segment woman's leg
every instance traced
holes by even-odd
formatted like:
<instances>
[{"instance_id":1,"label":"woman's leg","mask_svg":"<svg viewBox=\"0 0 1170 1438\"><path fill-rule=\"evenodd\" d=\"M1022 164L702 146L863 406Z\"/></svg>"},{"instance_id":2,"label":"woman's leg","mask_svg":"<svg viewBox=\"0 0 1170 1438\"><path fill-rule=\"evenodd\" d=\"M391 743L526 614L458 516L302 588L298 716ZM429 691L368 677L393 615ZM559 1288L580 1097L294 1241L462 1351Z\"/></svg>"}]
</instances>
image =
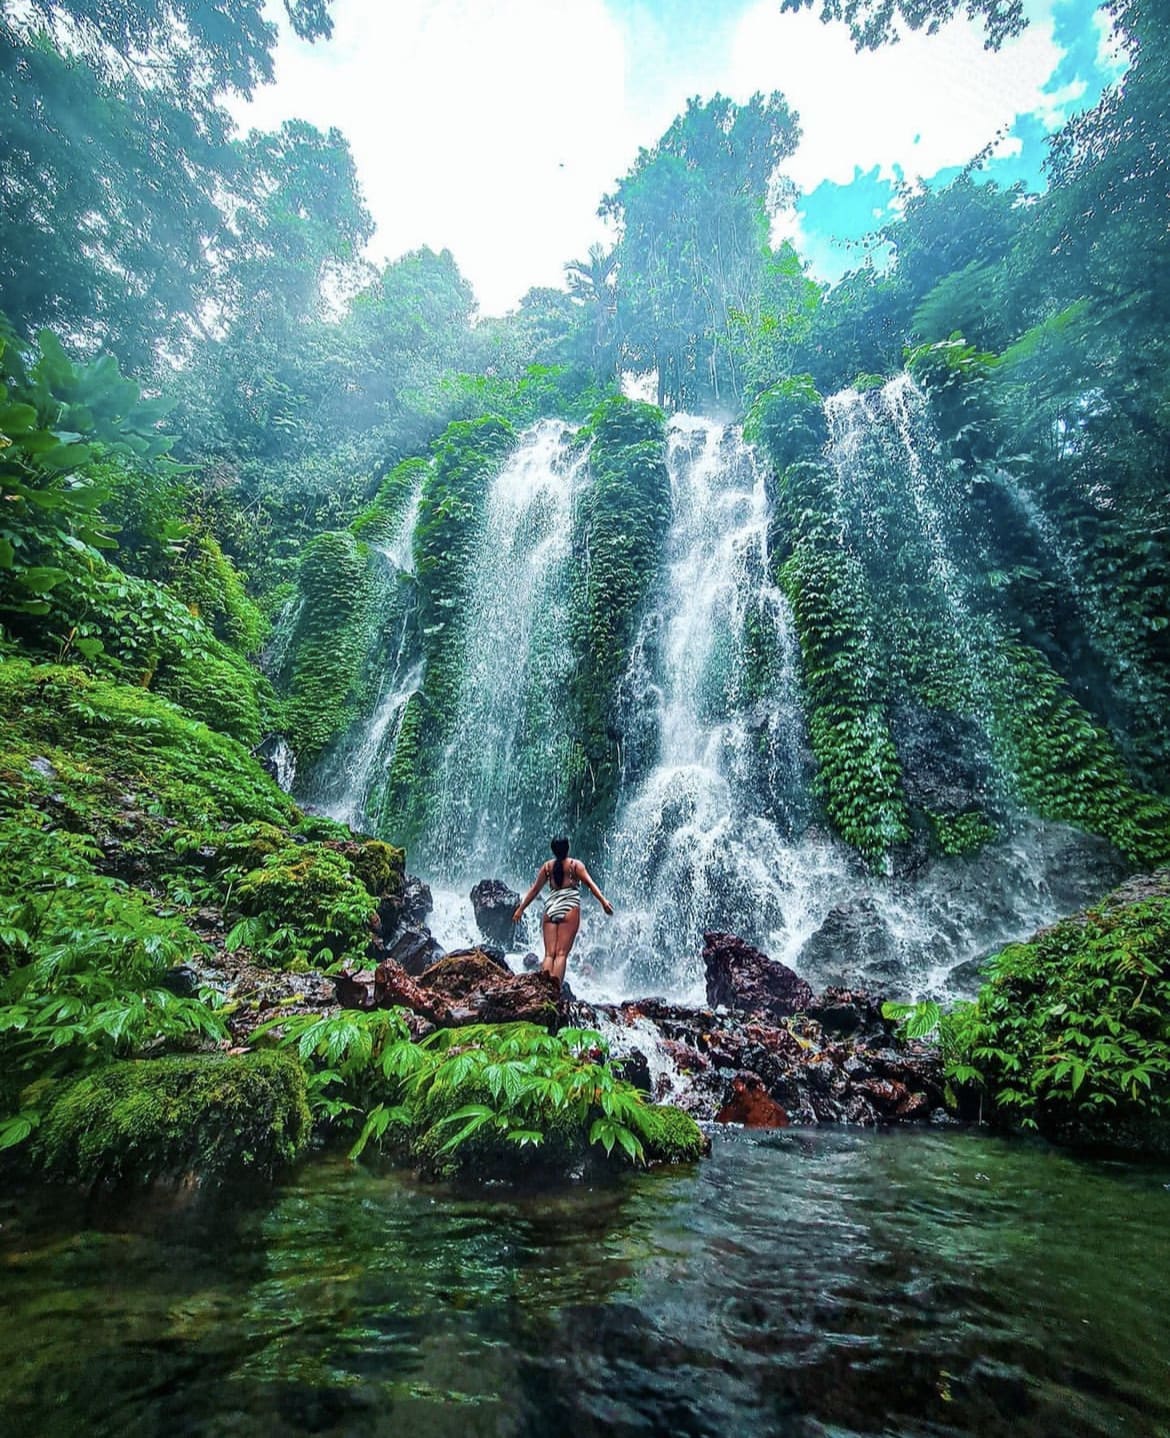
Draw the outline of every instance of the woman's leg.
<instances>
[{"instance_id":1,"label":"woman's leg","mask_svg":"<svg viewBox=\"0 0 1170 1438\"><path fill-rule=\"evenodd\" d=\"M542 923L542 931L545 954L541 967L544 972L553 973L558 939L557 931L560 926L545 918Z\"/></svg>"},{"instance_id":2,"label":"woman's leg","mask_svg":"<svg viewBox=\"0 0 1170 1438\"><path fill-rule=\"evenodd\" d=\"M574 908L569 910L565 917L557 927L560 931L557 937L552 971L559 983L563 982L569 954L578 931L580 919L580 908Z\"/></svg>"}]
</instances>

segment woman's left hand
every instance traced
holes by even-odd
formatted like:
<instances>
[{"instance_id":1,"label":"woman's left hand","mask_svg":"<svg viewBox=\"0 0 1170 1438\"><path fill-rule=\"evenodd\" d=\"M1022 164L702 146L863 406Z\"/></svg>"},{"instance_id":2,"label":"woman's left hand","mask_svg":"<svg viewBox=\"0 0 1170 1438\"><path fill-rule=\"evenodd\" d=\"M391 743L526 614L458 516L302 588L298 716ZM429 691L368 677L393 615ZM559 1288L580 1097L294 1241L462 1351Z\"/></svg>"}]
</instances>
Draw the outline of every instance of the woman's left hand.
<instances>
[{"instance_id":1,"label":"woman's left hand","mask_svg":"<svg viewBox=\"0 0 1170 1438\"><path fill-rule=\"evenodd\" d=\"M520 923L524 911L522 906L518 906L515 910L512 916L512 922L515 926Z\"/></svg>"}]
</instances>

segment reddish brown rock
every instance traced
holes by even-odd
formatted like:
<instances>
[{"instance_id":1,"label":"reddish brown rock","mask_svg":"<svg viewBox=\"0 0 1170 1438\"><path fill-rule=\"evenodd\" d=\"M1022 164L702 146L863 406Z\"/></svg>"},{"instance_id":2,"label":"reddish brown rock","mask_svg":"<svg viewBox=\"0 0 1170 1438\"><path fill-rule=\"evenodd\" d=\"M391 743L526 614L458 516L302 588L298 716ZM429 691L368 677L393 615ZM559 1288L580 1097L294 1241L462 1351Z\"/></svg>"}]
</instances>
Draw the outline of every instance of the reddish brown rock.
<instances>
[{"instance_id":1,"label":"reddish brown rock","mask_svg":"<svg viewBox=\"0 0 1170 1438\"><path fill-rule=\"evenodd\" d=\"M441 1001L447 1008L449 1024L527 1022L548 1026L557 1020L559 989L553 976L540 972L515 975L498 967L492 959L479 950L449 956L433 965L420 976L419 984L434 1001Z\"/></svg>"},{"instance_id":2,"label":"reddish brown rock","mask_svg":"<svg viewBox=\"0 0 1170 1438\"><path fill-rule=\"evenodd\" d=\"M759 1129L788 1127L790 1121L786 1110L769 1095L761 1078L756 1074L745 1071L736 1075L723 1105L715 1116L716 1122L740 1124L745 1127Z\"/></svg>"},{"instance_id":3,"label":"reddish brown rock","mask_svg":"<svg viewBox=\"0 0 1170 1438\"><path fill-rule=\"evenodd\" d=\"M768 956L734 935L707 931L702 958L706 969L706 990L708 1003L714 1006L723 1005L735 1011L781 1019L807 1010L814 998L809 985L787 966L770 960Z\"/></svg>"},{"instance_id":4,"label":"reddish brown rock","mask_svg":"<svg viewBox=\"0 0 1170 1438\"><path fill-rule=\"evenodd\" d=\"M449 1006L442 995L429 991L409 976L401 966L390 959L384 959L375 970L373 988L373 1002L378 1007L405 1007L440 1027L453 1022Z\"/></svg>"}]
</instances>

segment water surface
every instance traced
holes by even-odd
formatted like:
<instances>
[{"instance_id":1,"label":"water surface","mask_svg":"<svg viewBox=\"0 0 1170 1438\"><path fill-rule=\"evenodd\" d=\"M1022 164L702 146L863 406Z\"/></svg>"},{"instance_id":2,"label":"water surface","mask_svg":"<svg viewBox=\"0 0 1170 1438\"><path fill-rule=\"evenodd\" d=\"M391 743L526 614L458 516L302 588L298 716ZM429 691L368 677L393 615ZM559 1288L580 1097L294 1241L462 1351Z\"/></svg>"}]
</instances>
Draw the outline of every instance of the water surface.
<instances>
[{"instance_id":1,"label":"water surface","mask_svg":"<svg viewBox=\"0 0 1170 1438\"><path fill-rule=\"evenodd\" d=\"M7 1434L232 1435L807 1435L1154 1435L1170 1433L1170 1345L1165 1291L1170 1267L1170 1170L1084 1161L1043 1147L960 1132L794 1131L720 1136L703 1165L544 1194L456 1193L316 1158L267 1201L212 1207L169 1200L97 1206L27 1194L3 1200L0 1401Z\"/></svg>"}]
</instances>

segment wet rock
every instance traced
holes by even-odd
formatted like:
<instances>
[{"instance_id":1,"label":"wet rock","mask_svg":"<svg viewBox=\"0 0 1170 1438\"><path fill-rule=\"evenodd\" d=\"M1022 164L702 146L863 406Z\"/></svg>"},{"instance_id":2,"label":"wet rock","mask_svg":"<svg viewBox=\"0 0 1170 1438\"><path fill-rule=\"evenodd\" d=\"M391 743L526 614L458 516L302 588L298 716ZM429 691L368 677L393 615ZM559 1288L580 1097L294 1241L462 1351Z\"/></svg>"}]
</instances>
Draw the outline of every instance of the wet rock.
<instances>
[{"instance_id":1,"label":"wet rock","mask_svg":"<svg viewBox=\"0 0 1170 1438\"><path fill-rule=\"evenodd\" d=\"M57 777L57 771L49 760L42 756L36 756L29 761L30 767L43 777L51 781L55 781Z\"/></svg>"},{"instance_id":2,"label":"wet rock","mask_svg":"<svg viewBox=\"0 0 1170 1438\"><path fill-rule=\"evenodd\" d=\"M550 1026L557 1022L560 991L555 979L543 972L515 975L501 968L479 949L446 957L420 976L419 985L436 1002L441 1002L447 1009L446 1022L451 1024L527 1022Z\"/></svg>"},{"instance_id":3,"label":"wet rock","mask_svg":"<svg viewBox=\"0 0 1170 1438\"><path fill-rule=\"evenodd\" d=\"M368 1009L374 1007L373 991L375 970L362 970L354 972L343 971L333 975L334 991L338 1005L345 1009Z\"/></svg>"},{"instance_id":4,"label":"wet rock","mask_svg":"<svg viewBox=\"0 0 1170 1438\"><path fill-rule=\"evenodd\" d=\"M443 957L450 959L479 955L487 958L498 968L510 975L511 971L506 959L504 950L501 945L490 942L486 942L473 948L453 950L446 953Z\"/></svg>"},{"instance_id":5,"label":"wet rock","mask_svg":"<svg viewBox=\"0 0 1170 1438\"><path fill-rule=\"evenodd\" d=\"M406 875L400 897L404 919L408 922L422 925L433 910L433 898L430 886L417 877Z\"/></svg>"},{"instance_id":6,"label":"wet rock","mask_svg":"<svg viewBox=\"0 0 1170 1438\"><path fill-rule=\"evenodd\" d=\"M875 980L897 981L901 976L901 967L895 938L871 899L863 897L835 905L801 949L798 960L802 972L819 985L848 989L866 987Z\"/></svg>"},{"instance_id":7,"label":"wet rock","mask_svg":"<svg viewBox=\"0 0 1170 1438\"><path fill-rule=\"evenodd\" d=\"M440 1027L453 1023L450 1007L444 995L430 990L414 980L401 966L392 960L386 958L378 966L374 975L372 999L377 1007L405 1007Z\"/></svg>"},{"instance_id":8,"label":"wet rock","mask_svg":"<svg viewBox=\"0 0 1170 1438\"><path fill-rule=\"evenodd\" d=\"M787 1017L802 1011L812 1002L813 994L809 985L787 966L774 962L761 952L734 935L707 931L702 958L706 969L706 992L709 1005L725 1004L733 1010L764 1015L777 1019Z\"/></svg>"},{"instance_id":9,"label":"wet rock","mask_svg":"<svg viewBox=\"0 0 1170 1438\"><path fill-rule=\"evenodd\" d=\"M620 1078L647 1094L652 1093L652 1078L647 1057L641 1049L633 1048L626 1055L613 1061L612 1066Z\"/></svg>"},{"instance_id":10,"label":"wet rock","mask_svg":"<svg viewBox=\"0 0 1170 1438\"><path fill-rule=\"evenodd\" d=\"M199 975L188 965L183 964L168 969L160 977L158 981L162 988L181 998L197 998L200 986Z\"/></svg>"},{"instance_id":11,"label":"wet rock","mask_svg":"<svg viewBox=\"0 0 1170 1438\"><path fill-rule=\"evenodd\" d=\"M882 1016L880 1004L864 991L830 987L817 997L807 1011L809 1017L816 1020L825 1032L842 1037L852 1036L867 1043L887 1043L893 1038L893 1026Z\"/></svg>"},{"instance_id":12,"label":"wet rock","mask_svg":"<svg viewBox=\"0 0 1170 1438\"><path fill-rule=\"evenodd\" d=\"M403 967L407 974L416 978L445 955L443 948L426 927L411 923L403 929L395 940L386 948L385 956Z\"/></svg>"},{"instance_id":13,"label":"wet rock","mask_svg":"<svg viewBox=\"0 0 1170 1438\"><path fill-rule=\"evenodd\" d=\"M470 896L478 928L485 939L500 944L505 951L513 947L516 928L512 921L512 914L520 902L521 895L507 886L503 881L495 879L483 879L471 889Z\"/></svg>"},{"instance_id":14,"label":"wet rock","mask_svg":"<svg viewBox=\"0 0 1170 1438\"><path fill-rule=\"evenodd\" d=\"M524 955L522 962L523 971L530 972L538 970L541 966L541 960L535 952L530 951Z\"/></svg>"},{"instance_id":15,"label":"wet rock","mask_svg":"<svg viewBox=\"0 0 1170 1438\"><path fill-rule=\"evenodd\" d=\"M747 1128L760 1129L789 1127L789 1114L768 1093L759 1075L745 1071L737 1074L733 1080L726 1100L715 1116L715 1122L739 1124Z\"/></svg>"}]
</instances>

